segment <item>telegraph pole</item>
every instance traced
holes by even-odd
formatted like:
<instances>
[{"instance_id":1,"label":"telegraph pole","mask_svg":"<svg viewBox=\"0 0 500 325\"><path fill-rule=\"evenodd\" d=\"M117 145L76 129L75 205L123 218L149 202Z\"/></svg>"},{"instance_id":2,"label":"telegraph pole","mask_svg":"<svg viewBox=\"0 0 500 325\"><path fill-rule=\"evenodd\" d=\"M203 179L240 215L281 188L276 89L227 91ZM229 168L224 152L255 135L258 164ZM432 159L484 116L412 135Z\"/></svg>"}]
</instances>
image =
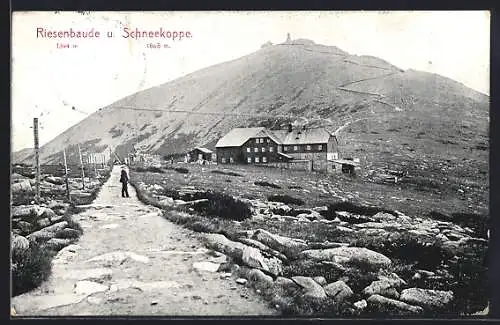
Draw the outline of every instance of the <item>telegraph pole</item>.
<instances>
[{"instance_id":1,"label":"telegraph pole","mask_svg":"<svg viewBox=\"0 0 500 325\"><path fill-rule=\"evenodd\" d=\"M38 205L40 202L40 171L39 150L39 144L38 123L38 118L34 118L34 123L33 127L34 131L34 146L35 154L36 176L36 187L35 200Z\"/></svg>"},{"instance_id":2,"label":"telegraph pole","mask_svg":"<svg viewBox=\"0 0 500 325\"><path fill-rule=\"evenodd\" d=\"M66 155L65 148L63 150L63 157L65 169L65 179L66 191L66 195L68 202L71 202L69 187L68 176L68 171Z\"/></svg>"},{"instance_id":3,"label":"telegraph pole","mask_svg":"<svg viewBox=\"0 0 500 325\"><path fill-rule=\"evenodd\" d=\"M82 157L81 151L80 144L78 144L79 157L81 166L82 180L82 188L85 189L85 182L84 178L85 176L84 171L84 167Z\"/></svg>"}]
</instances>

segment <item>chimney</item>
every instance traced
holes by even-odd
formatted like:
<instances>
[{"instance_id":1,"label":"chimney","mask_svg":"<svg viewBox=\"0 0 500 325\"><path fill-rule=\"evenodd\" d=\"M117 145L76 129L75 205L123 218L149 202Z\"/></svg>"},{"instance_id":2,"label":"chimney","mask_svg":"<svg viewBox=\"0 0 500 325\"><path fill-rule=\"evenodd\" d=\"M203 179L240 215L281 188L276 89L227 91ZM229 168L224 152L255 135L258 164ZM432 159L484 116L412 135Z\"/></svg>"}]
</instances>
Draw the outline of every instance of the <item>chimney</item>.
<instances>
[{"instance_id":1,"label":"chimney","mask_svg":"<svg viewBox=\"0 0 500 325\"><path fill-rule=\"evenodd\" d=\"M292 124L290 124L292 123L288 124L288 131L289 133L293 131Z\"/></svg>"}]
</instances>

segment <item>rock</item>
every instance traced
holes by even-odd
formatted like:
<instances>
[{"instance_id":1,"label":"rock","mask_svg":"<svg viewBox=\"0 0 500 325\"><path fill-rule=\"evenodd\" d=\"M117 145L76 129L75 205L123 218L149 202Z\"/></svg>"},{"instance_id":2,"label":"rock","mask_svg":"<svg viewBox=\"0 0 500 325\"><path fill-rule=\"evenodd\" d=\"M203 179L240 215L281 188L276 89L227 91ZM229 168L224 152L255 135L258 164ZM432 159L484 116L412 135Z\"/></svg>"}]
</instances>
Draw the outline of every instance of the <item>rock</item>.
<instances>
[{"instance_id":1,"label":"rock","mask_svg":"<svg viewBox=\"0 0 500 325\"><path fill-rule=\"evenodd\" d=\"M353 229L342 226L337 226L336 229L341 231L348 232L355 232L355 230L353 230Z\"/></svg>"},{"instance_id":2,"label":"rock","mask_svg":"<svg viewBox=\"0 0 500 325\"><path fill-rule=\"evenodd\" d=\"M328 296L332 298L335 302L341 302L349 298L354 294L350 287L342 281L338 281L325 285L324 290Z\"/></svg>"},{"instance_id":3,"label":"rock","mask_svg":"<svg viewBox=\"0 0 500 325\"><path fill-rule=\"evenodd\" d=\"M72 240L70 239L52 238L45 243L45 246L53 250L58 251L60 250L71 243Z\"/></svg>"},{"instance_id":4,"label":"rock","mask_svg":"<svg viewBox=\"0 0 500 325\"><path fill-rule=\"evenodd\" d=\"M100 284L95 282L84 280L85 281L80 281L76 283L73 291L76 294L90 295L95 293L102 292L108 290L108 286Z\"/></svg>"},{"instance_id":5,"label":"rock","mask_svg":"<svg viewBox=\"0 0 500 325\"><path fill-rule=\"evenodd\" d=\"M219 234L207 234L202 237L208 247L217 251L222 252L227 255L236 260L241 260L247 265L254 268L258 268L264 271L270 272L276 275L282 274L282 262L276 258L267 259L269 258L264 258L259 250L253 247L248 246L241 243L232 241L228 239L223 235Z\"/></svg>"},{"instance_id":6,"label":"rock","mask_svg":"<svg viewBox=\"0 0 500 325\"><path fill-rule=\"evenodd\" d=\"M232 273L222 273L220 276L221 280L222 279L230 278L232 275Z\"/></svg>"},{"instance_id":7,"label":"rock","mask_svg":"<svg viewBox=\"0 0 500 325\"><path fill-rule=\"evenodd\" d=\"M153 300L150 304L151 305L157 305L158 303L158 301L157 300Z\"/></svg>"},{"instance_id":8,"label":"rock","mask_svg":"<svg viewBox=\"0 0 500 325\"><path fill-rule=\"evenodd\" d=\"M378 276L378 280L387 282L392 286L396 288L399 288L404 285L406 285L408 284L395 273L391 273L389 274L381 274Z\"/></svg>"},{"instance_id":9,"label":"rock","mask_svg":"<svg viewBox=\"0 0 500 325\"><path fill-rule=\"evenodd\" d=\"M102 298L92 297L91 296L87 298L87 300L89 304L98 305L102 303L103 301L103 299Z\"/></svg>"},{"instance_id":10,"label":"rock","mask_svg":"<svg viewBox=\"0 0 500 325\"><path fill-rule=\"evenodd\" d=\"M254 234L252 238L283 254L288 257L297 257L301 251L306 250L308 246L305 241L297 239L281 236L274 234L262 229L258 229Z\"/></svg>"},{"instance_id":11,"label":"rock","mask_svg":"<svg viewBox=\"0 0 500 325\"><path fill-rule=\"evenodd\" d=\"M326 279L322 276L315 276L317 277L313 277L313 280L317 282L319 285L323 286L327 284L327 283Z\"/></svg>"},{"instance_id":12,"label":"rock","mask_svg":"<svg viewBox=\"0 0 500 325\"><path fill-rule=\"evenodd\" d=\"M421 274L423 276L427 277L431 277L435 275L435 273L431 271L423 270L417 270L417 272Z\"/></svg>"},{"instance_id":13,"label":"rock","mask_svg":"<svg viewBox=\"0 0 500 325\"><path fill-rule=\"evenodd\" d=\"M410 305L400 301L384 297L376 294L369 297L367 301L373 309L383 312L395 312L404 315L419 314L423 312L422 307Z\"/></svg>"},{"instance_id":14,"label":"rock","mask_svg":"<svg viewBox=\"0 0 500 325\"><path fill-rule=\"evenodd\" d=\"M358 310L364 310L367 306L367 301L363 299L359 301L358 301L353 304Z\"/></svg>"},{"instance_id":15,"label":"rock","mask_svg":"<svg viewBox=\"0 0 500 325\"><path fill-rule=\"evenodd\" d=\"M287 296L293 296L295 292L297 292L301 287L291 279L284 277L277 277L277 278L274 282L274 287L275 287L277 291L281 291Z\"/></svg>"},{"instance_id":16,"label":"rock","mask_svg":"<svg viewBox=\"0 0 500 325\"><path fill-rule=\"evenodd\" d=\"M17 223L16 227L22 232L20 233L26 234L26 235L31 233L35 228L31 223L24 221L20 220L22 221L17 222Z\"/></svg>"},{"instance_id":17,"label":"rock","mask_svg":"<svg viewBox=\"0 0 500 325\"><path fill-rule=\"evenodd\" d=\"M238 284L245 285L247 282L247 280L243 278L238 278L237 280L236 278L236 283Z\"/></svg>"},{"instance_id":18,"label":"rock","mask_svg":"<svg viewBox=\"0 0 500 325\"><path fill-rule=\"evenodd\" d=\"M219 270L220 265L219 263L207 262L198 262L193 264L193 268L199 271L213 272L217 272L218 268Z\"/></svg>"},{"instance_id":19,"label":"rock","mask_svg":"<svg viewBox=\"0 0 500 325\"><path fill-rule=\"evenodd\" d=\"M210 257L208 260L208 262L216 263L220 264L227 263L227 256L223 254L219 255L221 256L215 257Z\"/></svg>"},{"instance_id":20,"label":"rock","mask_svg":"<svg viewBox=\"0 0 500 325\"><path fill-rule=\"evenodd\" d=\"M30 245L29 240L22 236L14 235L13 235L11 240L11 250L13 259L21 258L27 255L29 251Z\"/></svg>"},{"instance_id":21,"label":"rock","mask_svg":"<svg viewBox=\"0 0 500 325\"><path fill-rule=\"evenodd\" d=\"M384 280L376 280L378 281L373 281L370 285L364 288L363 293L364 294L368 296L375 295L379 295L383 296L397 299L399 298L399 294L395 287L393 286L391 282Z\"/></svg>"},{"instance_id":22,"label":"rock","mask_svg":"<svg viewBox=\"0 0 500 325\"><path fill-rule=\"evenodd\" d=\"M47 241L55 237L56 233L61 230L67 227L68 226L68 222L64 221L62 221L37 231L36 231L26 237L30 240L39 241Z\"/></svg>"},{"instance_id":23,"label":"rock","mask_svg":"<svg viewBox=\"0 0 500 325\"><path fill-rule=\"evenodd\" d=\"M43 214L44 210L44 208L37 205L22 205L18 206L12 206L11 211L11 217L20 219L24 221L31 222L29 223L34 222Z\"/></svg>"},{"instance_id":24,"label":"rock","mask_svg":"<svg viewBox=\"0 0 500 325\"><path fill-rule=\"evenodd\" d=\"M252 285L256 288L260 289L269 288L274 285L273 284L274 282L272 277L263 273L261 270L255 269L251 269L248 274L248 278L252 283Z\"/></svg>"},{"instance_id":25,"label":"rock","mask_svg":"<svg viewBox=\"0 0 500 325\"><path fill-rule=\"evenodd\" d=\"M262 251L270 254L278 258L283 261L288 261L288 258L283 254L279 252L268 247L259 241L247 238L239 238L238 241L250 246L255 247Z\"/></svg>"},{"instance_id":26,"label":"rock","mask_svg":"<svg viewBox=\"0 0 500 325\"><path fill-rule=\"evenodd\" d=\"M436 308L441 308L447 305L454 299L454 295L452 291L443 291L426 289L416 288L410 288L402 291L401 294L400 299L405 302L421 306L427 309Z\"/></svg>"},{"instance_id":27,"label":"rock","mask_svg":"<svg viewBox=\"0 0 500 325\"><path fill-rule=\"evenodd\" d=\"M86 261L89 262L100 262L111 263L115 262L120 264L124 262L128 259L131 259L143 263L149 263L149 257L139 255L132 252L125 251L114 251L97 256Z\"/></svg>"},{"instance_id":28,"label":"rock","mask_svg":"<svg viewBox=\"0 0 500 325\"><path fill-rule=\"evenodd\" d=\"M51 222L49 218L45 218L41 219L38 219L36 222L36 223L39 228L43 228L47 227L51 225Z\"/></svg>"},{"instance_id":29,"label":"rock","mask_svg":"<svg viewBox=\"0 0 500 325\"><path fill-rule=\"evenodd\" d=\"M71 239L77 238L80 236L80 232L77 230L70 228L66 228L56 232L55 237L56 238L63 238L67 239L68 238L73 238Z\"/></svg>"},{"instance_id":30,"label":"rock","mask_svg":"<svg viewBox=\"0 0 500 325\"><path fill-rule=\"evenodd\" d=\"M299 217L297 221L300 222L306 223L310 223L312 221L307 218L302 216L303 217Z\"/></svg>"},{"instance_id":31,"label":"rock","mask_svg":"<svg viewBox=\"0 0 500 325\"><path fill-rule=\"evenodd\" d=\"M29 193L33 192L30 181L28 180L20 180L20 181L11 185L11 193L14 194L25 193Z\"/></svg>"},{"instance_id":32,"label":"rock","mask_svg":"<svg viewBox=\"0 0 500 325\"><path fill-rule=\"evenodd\" d=\"M327 296L324 289L316 282L311 278L310 277L300 276L296 276L292 277L292 281L293 281L297 284L303 289L303 293L305 297L313 298L318 299L323 299L327 297Z\"/></svg>"},{"instance_id":33,"label":"rock","mask_svg":"<svg viewBox=\"0 0 500 325\"><path fill-rule=\"evenodd\" d=\"M381 212L380 212L370 217L374 220L379 221L389 221L396 220L397 217L389 213Z\"/></svg>"},{"instance_id":34,"label":"rock","mask_svg":"<svg viewBox=\"0 0 500 325\"><path fill-rule=\"evenodd\" d=\"M251 267L256 268L260 268L258 269L265 268L267 272L269 269L267 266L261 253L257 248L247 246L243 249L242 260L245 264Z\"/></svg>"},{"instance_id":35,"label":"rock","mask_svg":"<svg viewBox=\"0 0 500 325\"><path fill-rule=\"evenodd\" d=\"M301 258L311 259L317 261L330 261L335 263L351 265L359 265L359 263L375 268L382 268L391 265L391 260L387 257L381 254L365 248L357 247L339 247L337 248L315 250L306 250L301 253Z\"/></svg>"},{"instance_id":36,"label":"rock","mask_svg":"<svg viewBox=\"0 0 500 325\"><path fill-rule=\"evenodd\" d=\"M49 176L45 178L45 181L50 183L52 184L59 185L63 185L65 183L63 178L59 177Z\"/></svg>"},{"instance_id":37,"label":"rock","mask_svg":"<svg viewBox=\"0 0 500 325\"><path fill-rule=\"evenodd\" d=\"M113 274L112 269L108 268L92 268L90 269L84 269L72 270L72 272L68 272L62 273L62 279L69 279L82 281L83 280L91 281L96 282L102 282L103 280L107 280L111 279Z\"/></svg>"},{"instance_id":38,"label":"rock","mask_svg":"<svg viewBox=\"0 0 500 325\"><path fill-rule=\"evenodd\" d=\"M321 207L316 207L312 208L312 210L319 213L323 212L327 212L328 211L328 207L326 206L319 206Z\"/></svg>"}]
</instances>

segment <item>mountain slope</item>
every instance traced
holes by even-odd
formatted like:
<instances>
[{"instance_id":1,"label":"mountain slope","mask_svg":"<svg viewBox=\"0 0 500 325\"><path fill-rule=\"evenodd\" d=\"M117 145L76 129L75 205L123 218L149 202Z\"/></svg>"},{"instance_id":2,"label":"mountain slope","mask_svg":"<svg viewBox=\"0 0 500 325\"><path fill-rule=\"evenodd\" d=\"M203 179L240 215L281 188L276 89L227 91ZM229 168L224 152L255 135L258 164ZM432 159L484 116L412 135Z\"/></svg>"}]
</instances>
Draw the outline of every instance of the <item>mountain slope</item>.
<instances>
[{"instance_id":1,"label":"mountain slope","mask_svg":"<svg viewBox=\"0 0 500 325\"><path fill-rule=\"evenodd\" d=\"M41 148L41 162L60 162L62 147L68 147L68 160L76 159L75 145L79 142L84 152L104 152L110 145L122 157L135 147L162 154L182 153L197 145L213 145L218 138L234 127L257 126L280 127L289 122L305 123L309 126L324 126L332 130L346 126L339 135L343 152L373 162L389 141L393 149L405 143L412 147L410 154L418 158L426 154L437 155L444 159L450 155L459 157L470 156L486 164L488 143L489 97L472 90L453 80L434 74L409 70L404 71L376 57L351 55L335 47L319 45L309 40L296 40L289 43L267 46L242 58L203 69L178 79L134 94L105 107L69 129ZM143 109L188 110L196 114L130 110L129 107ZM219 112L244 115L210 115ZM445 139L457 144L442 143ZM478 150L478 155L471 151Z\"/></svg>"}]
</instances>

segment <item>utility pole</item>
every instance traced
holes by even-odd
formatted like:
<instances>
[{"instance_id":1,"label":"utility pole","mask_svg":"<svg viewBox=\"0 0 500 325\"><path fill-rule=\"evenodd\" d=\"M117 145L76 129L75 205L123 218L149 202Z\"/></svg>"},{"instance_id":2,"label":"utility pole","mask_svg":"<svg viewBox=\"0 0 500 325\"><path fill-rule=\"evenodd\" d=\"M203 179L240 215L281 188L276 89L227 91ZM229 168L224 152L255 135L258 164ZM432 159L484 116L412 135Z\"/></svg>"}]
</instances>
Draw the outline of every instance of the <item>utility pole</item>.
<instances>
[{"instance_id":1,"label":"utility pole","mask_svg":"<svg viewBox=\"0 0 500 325\"><path fill-rule=\"evenodd\" d=\"M36 176L36 187L35 200L37 204L40 204L40 171L39 150L39 144L38 123L38 118L34 118L34 127L33 125L34 133L34 146L35 154Z\"/></svg>"},{"instance_id":2,"label":"utility pole","mask_svg":"<svg viewBox=\"0 0 500 325\"><path fill-rule=\"evenodd\" d=\"M80 144L78 144L79 157L80 161L82 177L82 189L85 189L85 182L84 178L85 176L84 171L84 167L81 152Z\"/></svg>"},{"instance_id":3,"label":"utility pole","mask_svg":"<svg viewBox=\"0 0 500 325\"><path fill-rule=\"evenodd\" d=\"M66 155L65 148L63 150L63 157L65 169L65 179L66 191L66 195L68 202L71 202L69 186L68 177L68 171Z\"/></svg>"}]
</instances>

